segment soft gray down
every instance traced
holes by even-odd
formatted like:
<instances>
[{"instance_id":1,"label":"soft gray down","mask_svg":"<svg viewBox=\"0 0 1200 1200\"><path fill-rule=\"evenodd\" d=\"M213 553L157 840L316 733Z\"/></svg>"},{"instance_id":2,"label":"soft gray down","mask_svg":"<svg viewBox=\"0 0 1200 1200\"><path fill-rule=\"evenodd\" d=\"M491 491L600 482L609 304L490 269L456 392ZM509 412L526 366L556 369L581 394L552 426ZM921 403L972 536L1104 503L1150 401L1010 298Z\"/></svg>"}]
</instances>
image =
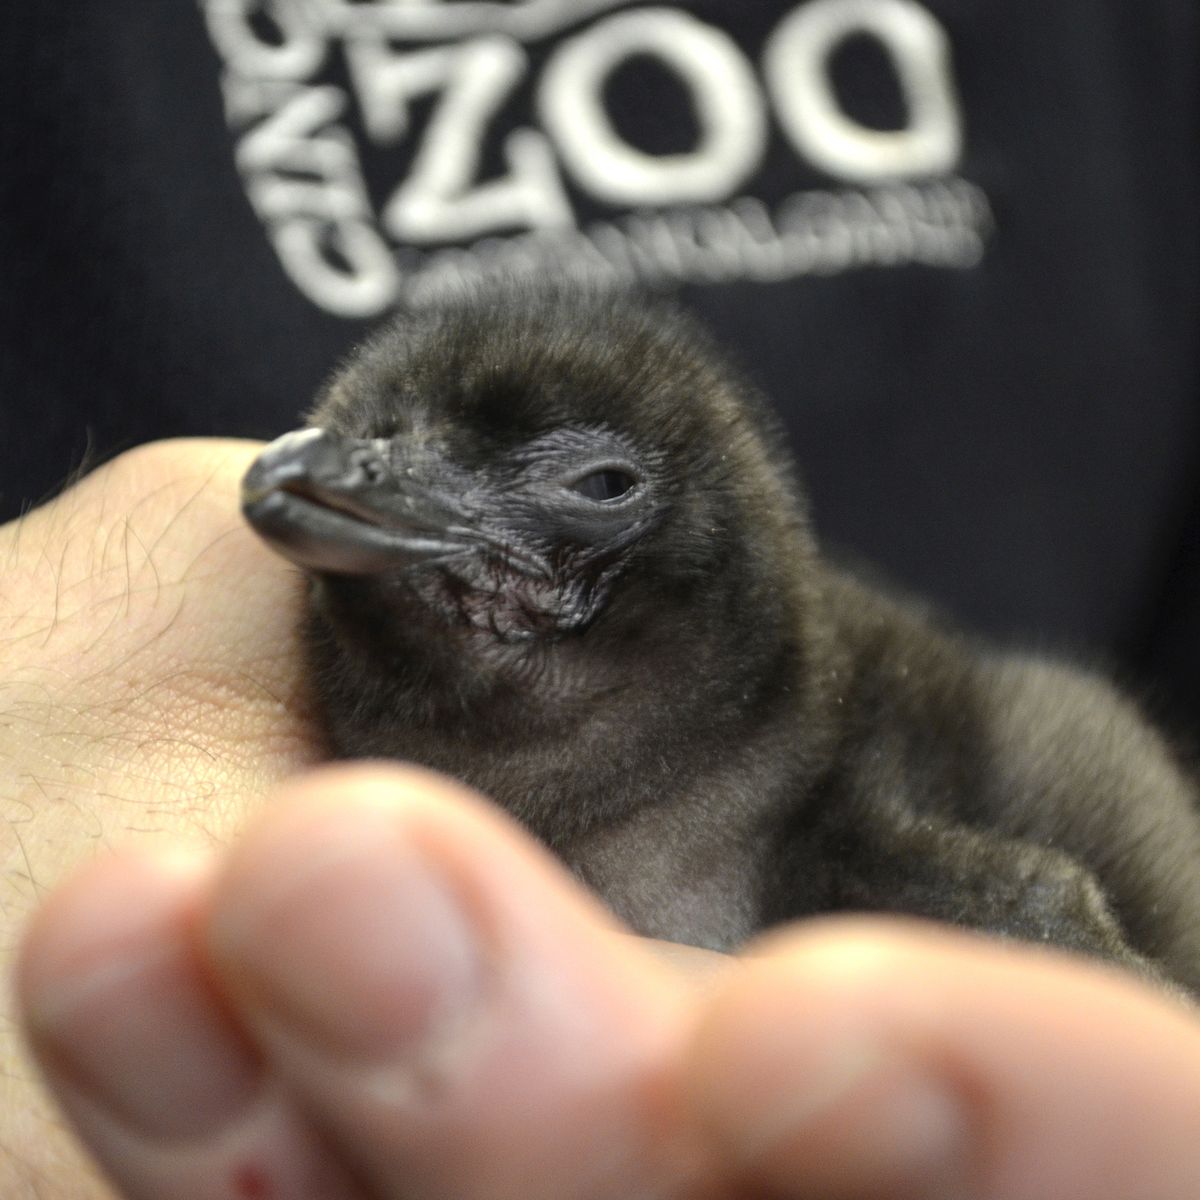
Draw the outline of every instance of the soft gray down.
<instances>
[{"instance_id":1,"label":"soft gray down","mask_svg":"<svg viewBox=\"0 0 1200 1200\"><path fill-rule=\"evenodd\" d=\"M313 691L337 756L395 756L434 766L483 790L523 822L641 933L725 950L781 920L835 910L902 911L1096 955L1200 993L1200 833L1195 786L1134 708L1103 681L1060 665L993 652L829 566L815 548L800 490L768 408L683 314L621 297L502 290L400 315L336 371L305 429L272 443L245 478L244 512L264 539L308 572L310 603L304 638Z\"/></svg>"}]
</instances>

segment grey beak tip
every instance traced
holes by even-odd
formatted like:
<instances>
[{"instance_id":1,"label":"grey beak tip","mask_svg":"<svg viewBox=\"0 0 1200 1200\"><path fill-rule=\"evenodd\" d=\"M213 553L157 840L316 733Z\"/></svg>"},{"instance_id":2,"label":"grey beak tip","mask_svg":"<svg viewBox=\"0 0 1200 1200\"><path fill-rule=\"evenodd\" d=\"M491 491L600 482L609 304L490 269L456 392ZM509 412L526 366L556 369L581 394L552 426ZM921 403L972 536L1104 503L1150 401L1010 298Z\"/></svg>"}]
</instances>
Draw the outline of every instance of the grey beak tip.
<instances>
[{"instance_id":1,"label":"grey beak tip","mask_svg":"<svg viewBox=\"0 0 1200 1200\"><path fill-rule=\"evenodd\" d=\"M310 475L321 444L330 443L331 437L324 429L308 428L288 432L269 443L253 461L242 481L241 500L243 509L258 502L290 481Z\"/></svg>"}]
</instances>

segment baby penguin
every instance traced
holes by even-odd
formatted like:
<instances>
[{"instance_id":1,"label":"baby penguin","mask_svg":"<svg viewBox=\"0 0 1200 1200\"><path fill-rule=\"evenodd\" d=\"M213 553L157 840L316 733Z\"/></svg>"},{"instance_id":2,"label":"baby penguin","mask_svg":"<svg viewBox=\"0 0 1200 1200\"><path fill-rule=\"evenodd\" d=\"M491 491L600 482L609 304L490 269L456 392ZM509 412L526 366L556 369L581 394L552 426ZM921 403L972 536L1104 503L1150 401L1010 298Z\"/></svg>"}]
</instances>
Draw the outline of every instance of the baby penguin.
<instances>
[{"instance_id":1,"label":"baby penguin","mask_svg":"<svg viewBox=\"0 0 1200 1200\"><path fill-rule=\"evenodd\" d=\"M903 912L1096 955L1200 994L1200 820L1195 787L1133 707L1101 681L1052 663L990 651L828 565L815 548L800 490L769 408L681 312L625 296L511 288L477 292L399 316L349 358L321 394L306 429L283 436L264 450L244 480L243 512L262 538L308 573L309 600L303 640L312 689L336 755L401 757L439 769L480 789L522 821L639 933L728 950L767 925L839 909Z\"/></svg>"}]
</instances>

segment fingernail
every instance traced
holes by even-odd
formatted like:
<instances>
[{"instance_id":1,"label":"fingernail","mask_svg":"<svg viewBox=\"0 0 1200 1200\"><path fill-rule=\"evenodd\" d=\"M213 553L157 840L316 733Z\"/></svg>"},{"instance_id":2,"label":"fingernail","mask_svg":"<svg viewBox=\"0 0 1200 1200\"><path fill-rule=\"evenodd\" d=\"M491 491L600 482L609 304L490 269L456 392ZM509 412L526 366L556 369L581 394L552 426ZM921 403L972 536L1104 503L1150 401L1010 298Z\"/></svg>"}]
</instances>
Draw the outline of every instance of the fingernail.
<instances>
[{"instance_id":1,"label":"fingernail","mask_svg":"<svg viewBox=\"0 0 1200 1200\"><path fill-rule=\"evenodd\" d=\"M806 1062L803 1070L793 1071L788 1087L748 1087L740 1090L738 1104L726 1114L726 1125L739 1157L752 1162L797 1131L822 1119L870 1081L881 1065L881 1057L876 1047L855 1041L824 1045L819 1063Z\"/></svg>"},{"instance_id":2,"label":"fingernail","mask_svg":"<svg viewBox=\"0 0 1200 1200\"><path fill-rule=\"evenodd\" d=\"M31 1036L57 1085L88 1097L132 1130L152 1138L199 1137L224 1127L256 1096L259 1078L255 1060L221 1013L197 967L179 911L179 890L168 882L172 871L144 863L96 873L43 923L24 965L22 994Z\"/></svg>"},{"instance_id":3,"label":"fingernail","mask_svg":"<svg viewBox=\"0 0 1200 1200\"><path fill-rule=\"evenodd\" d=\"M809 1079L797 1072L791 1089L761 1088L744 1093L744 1103L724 1115L732 1156L761 1174L783 1179L798 1171L816 1186L815 1196L845 1183L850 1194L931 1194L951 1200L967 1196L968 1133L961 1103L947 1086L900 1055L868 1042L851 1041L826 1047L823 1070ZM838 1164L833 1178L823 1179L821 1161ZM849 1130L854 1144L844 1144Z\"/></svg>"},{"instance_id":4,"label":"fingernail","mask_svg":"<svg viewBox=\"0 0 1200 1200\"><path fill-rule=\"evenodd\" d=\"M464 1014L478 991L478 960L473 932L447 882L402 840L384 813L376 818L356 812L343 829L301 827L280 831L262 858L246 865L226 887L213 924L215 957L261 1018L290 1027L311 1045L314 1040L335 1056L371 1061L415 1047Z\"/></svg>"}]
</instances>

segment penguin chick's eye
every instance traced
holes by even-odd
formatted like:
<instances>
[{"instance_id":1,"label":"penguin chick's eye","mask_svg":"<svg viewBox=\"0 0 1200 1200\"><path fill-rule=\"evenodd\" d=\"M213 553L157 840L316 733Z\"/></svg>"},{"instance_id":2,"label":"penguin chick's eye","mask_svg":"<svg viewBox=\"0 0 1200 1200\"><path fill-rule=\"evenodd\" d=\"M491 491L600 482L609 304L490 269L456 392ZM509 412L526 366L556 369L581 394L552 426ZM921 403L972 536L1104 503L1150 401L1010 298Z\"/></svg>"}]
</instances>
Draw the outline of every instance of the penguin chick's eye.
<instances>
[{"instance_id":1,"label":"penguin chick's eye","mask_svg":"<svg viewBox=\"0 0 1200 1200\"><path fill-rule=\"evenodd\" d=\"M619 499L629 493L637 483L636 479L626 471L613 468L604 468L588 474L573 482L570 486L573 491L586 499L601 503L608 503Z\"/></svg>"}]
</instances>

